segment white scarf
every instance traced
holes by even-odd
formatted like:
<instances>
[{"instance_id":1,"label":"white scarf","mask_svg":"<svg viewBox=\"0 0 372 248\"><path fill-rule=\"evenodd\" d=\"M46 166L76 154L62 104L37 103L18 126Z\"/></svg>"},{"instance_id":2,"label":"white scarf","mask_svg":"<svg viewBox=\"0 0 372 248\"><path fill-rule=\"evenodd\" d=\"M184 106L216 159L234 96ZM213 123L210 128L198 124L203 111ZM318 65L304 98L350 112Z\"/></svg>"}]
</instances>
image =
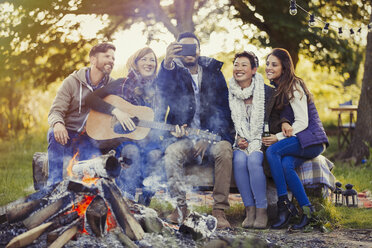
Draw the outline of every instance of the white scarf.
<instances>
[{"instance_id":1,"label":"white scarf","mask_svg":"<svg viewBox=\"0 0 372 248\"><path fill-rule=\"evenodd\" d=\"M252 78L252 82L250 86L246 88L242 89L235 80L234 78L231 78L229 82L229 104L231 111L231 117L234 123L235 129L237 134L241 137L246 139L249 144L246 152L250 153L254 151L260 151L261 149L262 143L261 139L263 130L264 121L265 101L264 80L261 74L257 73ZM249 98L253 95L252 102L252 110L251 112L249 129L248 130L247 115L246 107L244 101L244 100Z\"/></svg>"}]
</instances>

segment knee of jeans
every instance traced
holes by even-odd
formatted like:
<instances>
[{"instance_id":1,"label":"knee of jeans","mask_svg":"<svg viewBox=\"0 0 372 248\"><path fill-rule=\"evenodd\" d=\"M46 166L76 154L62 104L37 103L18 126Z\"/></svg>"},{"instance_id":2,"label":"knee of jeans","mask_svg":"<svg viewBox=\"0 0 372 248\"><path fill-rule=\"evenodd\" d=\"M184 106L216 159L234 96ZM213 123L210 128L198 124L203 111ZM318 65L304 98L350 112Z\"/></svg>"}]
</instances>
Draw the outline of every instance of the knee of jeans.
<instances>
[{"instance_id":1,"label":"knee of jeans","mask_svg":"<svg viewBox=\"0 0 372 248\"><path fill-rule=\"evenodd\" d=\"M233 154L233 163L234 167L245 167L246 165L246 157L247 155L243 152L239 150L235 150Z\"/></svg>"},{"instance_id":2,"label":"knee of jeans","mask_svg":"<svg viewBox=\"0 0 372 248\"><path fill-rule=\"evenodd\" d=\"M121 155L122 157L131 158L139 158L140 156L140 152L139 147L135 145L130 144L125 146L124 146L121 151Z\"/></svg>"},{"instance_id":3,"label":"knee of jeans","mask_svg":"<svg viewBox=\"0 0 372 248\"><path fill-rule=\"evenodd\" d=\"M263 153L258 151L255 151L251 153L248 157L248 164L252 164L254 165L261 166L263 161Z\"/></svg>"},{"instance_id":4,"label":"knee of jeans","mask_svg":"<svg viewBox=\"0 0 372 248\"><path fill-rule=\"evenodd\" d=\"M294 165L294 161L292 157L288 156L286 156L282 158L282 167L285 174L287 174L293 172L295 169Z\"/></svg>"}]
</instances>

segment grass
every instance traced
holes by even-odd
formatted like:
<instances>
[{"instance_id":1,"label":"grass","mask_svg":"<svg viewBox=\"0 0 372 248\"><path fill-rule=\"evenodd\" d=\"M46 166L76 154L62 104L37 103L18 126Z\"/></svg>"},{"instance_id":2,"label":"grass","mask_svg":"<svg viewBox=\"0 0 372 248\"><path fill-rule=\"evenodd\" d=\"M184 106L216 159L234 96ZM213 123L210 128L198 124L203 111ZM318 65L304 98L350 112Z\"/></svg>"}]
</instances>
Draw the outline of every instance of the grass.
<instances>
[{"instance_id":1,"label":"grass","mask_svg":"<svg viewBox=\"0 0 372 248\"><path fill-rule=\"evenodd\" d=\"M46 133L41 131L38 133L30 134L26 136L21 136L16 139L4 140L0 143L0 176L1 180L0 187L0 207L19 198L28 195L33 192L32 163L32 157L35 152L47 150ZM318 207L317 218L319 223L327 228L372 228L372 213L371 209L358 209L343 207L336 207L328 201L320 201ZM333 173L342 184L351 183L358 192L367 190L372 191L372 162L370 161L364 164L357 166L349 162L344 162L336 161ZM230 207L226 213L232 223L241 221L243 219L244 207L241 203ZM171 204L158 201L154 198L150 206L163 215L170 213L173 210ZM324 155L331 158L338 151L337 146L337 141L335 137L330 137L330 146ZM198 207L194 207L194 211L211 214L212 208L207 206L202 206Z\"/></svg>"},{"instance_id":2,"label":"grass","mask_svg":"<svg viewBox=\"0 0 372 248\"><path fill-rule=\"evenodd\" d=\"M354 185L354 189L360 192L368 190L368 191L372 191L372 159L363 164L357 165L352 161L334 161L335 166L332 172L336 176L337 181L341 182L343 186L349 183ZM329 158L335 157L335 154L339 151L337 143L337 137L331 136L329 139L330 145L325 152L324 155Z\"/></svg>"},{"instance_id":3,"label":"grass","mask_svg":"<svg viewBox=\"0 0 372 248\"><path fill-rule=\"evenodd\" d=\"M17 138L9 139L11 140L3 140L0 144L0 176L1 180L0 187L0 207L21 197L28 195L33 192L32 163L32 157L35 152L40 151L46 151L47 147L46 134L40 133L24 136L22 135Z\"/></svg>"}]
</instances>

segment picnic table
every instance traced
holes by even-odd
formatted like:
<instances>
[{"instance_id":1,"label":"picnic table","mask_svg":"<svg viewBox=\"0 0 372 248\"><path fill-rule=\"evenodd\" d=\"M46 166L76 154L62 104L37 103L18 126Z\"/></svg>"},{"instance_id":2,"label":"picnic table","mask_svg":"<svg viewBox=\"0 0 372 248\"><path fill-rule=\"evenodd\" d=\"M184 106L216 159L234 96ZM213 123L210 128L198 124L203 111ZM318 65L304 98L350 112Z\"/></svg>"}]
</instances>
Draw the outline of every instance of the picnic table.
<instances>
[{"instance_id":1,"label":"picnic table","mask_svg":"<svg viewBox=\"0 0 372 248\"><path fill-rule=\"evenodd\" d=\"M342 106L329 108L332 111L338 112L338 147L341 148L345 145L350 144L353 134L353 132L355 128L356 114L358 107L357 105L344 105ZM348 120L347 122L343 122L342 115L343 114L348 114L349 116Z\"/></svg>"}]
</instances>

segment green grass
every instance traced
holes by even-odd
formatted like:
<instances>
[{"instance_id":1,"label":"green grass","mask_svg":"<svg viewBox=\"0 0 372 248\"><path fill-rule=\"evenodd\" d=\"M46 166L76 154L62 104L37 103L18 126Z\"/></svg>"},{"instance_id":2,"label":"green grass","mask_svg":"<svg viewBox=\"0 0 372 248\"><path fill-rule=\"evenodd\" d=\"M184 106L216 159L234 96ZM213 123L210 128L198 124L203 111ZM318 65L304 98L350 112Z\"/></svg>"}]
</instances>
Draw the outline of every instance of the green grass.
<instances>
[{"instance_id":1,"label":"green grass","mask_svg":"<svg viewBox=\"0 0 372 248\"><path fill-rule=\"evenodd\" d=\"M46 151L47 147L46 136L46 132L44 133L40 132L35 134L14 138L7 140L2 140L0 144L0 176L1 180L0 187L0 207L21 197L28 195L33 192L32 163L32 157L35 152L40 151Z\"/></svg>"},{"instance_id":2,"label":"green grass","mask_svg":"<svg viewBox=\"0 0 372 248\"><path fill-rule=\"evenodd\" d=\"M349 183L354 185L354 189L360 192L368 190L372 192L372 161L370 158L367 163L356 165L354 161L333 161L335 165L334 169L332 171L338 181L342 183L343 186ZM340 151L337 144L337 138L338 137L334 136L329 137L330 145L325 152L324 155L329 158L333 158Z\"/></svg>"}]
</instances>

